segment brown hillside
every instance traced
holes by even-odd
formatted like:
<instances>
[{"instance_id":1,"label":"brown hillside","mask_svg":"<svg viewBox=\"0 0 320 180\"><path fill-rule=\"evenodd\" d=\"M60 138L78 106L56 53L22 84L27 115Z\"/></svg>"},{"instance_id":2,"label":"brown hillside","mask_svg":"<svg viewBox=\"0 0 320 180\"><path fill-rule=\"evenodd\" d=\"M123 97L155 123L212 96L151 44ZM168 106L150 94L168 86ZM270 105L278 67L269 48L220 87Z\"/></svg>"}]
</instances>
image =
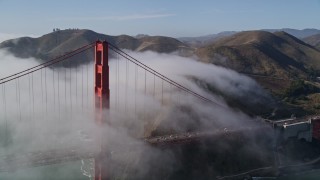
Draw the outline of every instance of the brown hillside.
<instances>
[{"instance_id":1,"label":"brown hillside","mask_svg":"<svg viewBox=\"0 0 320 180\"><path fill-rule=\"evenodd\" d=\"M111 36L100 34L90 30L62 30L60 31L56 31L45 35L38 38L34 38L26 37L10 40L5 41L0 44L0 49L3 48L7 49L15 55L15 56L23 58L33 57L44 60L47 60L73 50L77 48L95 41L99 39L102 40L106 40L122 49L127 49L137 51L153 51L161 53L168 53L177 52L181 54L187 52L194 51L186 45L179 41L173 38L168 37L154 36L149 36L141 38L136 38L126 35L115 36ZM80 57L84 62L89 61L92 57L92 52L88 52Z\"/></svg>"},{"instance_id":2,"label":"brown hillside","mask_svg":"<svg viewBox=\"0 0 320 180\"><path fill-rule=\"evenodd\" d=\"M311 68L318 70L320 70L320 52L316 49L300 40L284 32L271 33L263 31L247 31L245 32L241 32L229 37L224 38L214 43L202 48L199 48L196 53L202 61L227 67L242 73L272 76L287 79L294 77L307 77L307 70Z\"/></svg>"}]
</instances>

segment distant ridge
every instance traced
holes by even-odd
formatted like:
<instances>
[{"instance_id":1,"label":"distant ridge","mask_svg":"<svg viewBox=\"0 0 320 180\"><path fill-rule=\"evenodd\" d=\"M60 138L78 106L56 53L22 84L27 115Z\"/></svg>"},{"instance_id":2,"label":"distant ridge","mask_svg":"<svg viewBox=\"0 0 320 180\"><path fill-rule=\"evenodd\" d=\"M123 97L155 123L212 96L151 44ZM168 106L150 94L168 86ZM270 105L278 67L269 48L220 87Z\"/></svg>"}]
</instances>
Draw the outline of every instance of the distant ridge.
<instances>
[{"instance_id":1,"label":"distant ridge","mask_svg":"<svg viewBox=\"0 0 320 180\"><path fill-rule=\"evenodd\" d=\"M296 29L287 28L283 28L281 29L263 29L261 30L270 32L274 33L272 32L282 31L292 35L300 39L305 38L309 36L316 35L314 34L319 34L320 32L320 30L319 29L309 28L300 30Z\"/></svg>"},{"instance_id":2,"label":"distant ridge","mask_svg":"<svg viewBox=\"0 0 320 180\"><path fill-rule=\"evenodd\" d=\"M177 39L191 46L198 47L200 47L214 42L220 39L221 38L225 37L230 36L237 33L236 31L225 31L215 34L208 35L195 37L181 37Z\"/></svg>"},{"instance_id":3,"label":"distant ridge","mask_svg":"<svg viewBox=\"0 0 320 180\"><path fill-rule=\"evenodd\" d=\"M198 47L204 46L214 42L220 39L221 38L231 36L237 33L242 32L240 31L223 31L221 32L216 34L212 34L203 36L193 37L181 37L177 39L191 46ZM273 33L275 32L282 31L292 35L300 39L302 39L312 35L319 34L320 32L320 30L316 29L310 29L312 28L299 30L297 29L283 28L281 29L263 29L258 31L265 31Z\"/></svg>"},{"instance_id":4,"label":"distant ridge","mask_svg":"<svg viewBox=\"0 0 320 180\"><path fill-rule=\"evenodd\" d=\"M161 36L140 36L139 38L133 37L127 35L111 36L94 32L90 30L60 30L42 36L37 38L24 37L5 41L0 44L0 49L6 49L12 53L16 56L22 58L34 57L40 59L45 60L61 55L74 49L98 40L106 40L111 43L123 49L127 49L135 51L153 51L161 53L165 53L180 52L181 54L192 50L189 46L173 38ZM80 57L85 61L91 57L92 57L92 51Z\"/></svg>"}]
</instances>

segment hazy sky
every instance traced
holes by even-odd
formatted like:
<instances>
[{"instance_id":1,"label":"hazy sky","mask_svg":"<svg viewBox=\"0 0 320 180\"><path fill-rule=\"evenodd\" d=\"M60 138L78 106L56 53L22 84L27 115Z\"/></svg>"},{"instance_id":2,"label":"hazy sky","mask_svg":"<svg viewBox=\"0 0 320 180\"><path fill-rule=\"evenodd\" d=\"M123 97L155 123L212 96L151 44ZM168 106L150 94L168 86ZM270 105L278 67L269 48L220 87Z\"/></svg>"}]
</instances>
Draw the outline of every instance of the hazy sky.
<instances>
[{"instance_id":1,"label":"hazy sky","mask_svg":"<svg viewBox=\"0 0 320 180\"><path fill-rule=\"evenodd\" d=\"M184 36L194 36L205 35L227 30L241 30L271 28L294 28L298 29L309 28L316 28L320 29L320 0L209 0L100 0L4 0L0 0L0 33L11 34L28 34L41 35L52 31L53 28L73 28L90 29L102 33L114 35L125 34L134 35L139 34L164 35L177 37Z\"/></svg>"}]
</instances>

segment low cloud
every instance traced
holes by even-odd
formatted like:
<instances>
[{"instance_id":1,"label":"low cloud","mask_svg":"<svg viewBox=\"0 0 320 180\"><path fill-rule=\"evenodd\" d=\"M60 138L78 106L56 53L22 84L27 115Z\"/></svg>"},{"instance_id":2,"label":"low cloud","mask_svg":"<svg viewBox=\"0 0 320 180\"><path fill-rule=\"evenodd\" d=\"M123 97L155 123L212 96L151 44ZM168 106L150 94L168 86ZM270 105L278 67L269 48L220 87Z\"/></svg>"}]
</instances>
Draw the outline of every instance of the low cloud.
<instances>
[{"instance_id":1,"label":"low cloud","mask_svg":"<svg viewBox=\"0 0 320 180\"><path fill-rule=\"evenodd\" d=\"M0 33L0 43L6 40L7 40L19 37L20 36L12 34Z\"/></svg>"},{"instance_id":2,"label":"low cloud","mask_svg":"<svg viewBox=\"0 0 320 180\"><path fill-rule=\"evenodd\" d=\"M0 31L0 43L7 40L12 39L13 39L25 36L26 35L19 34L2 33ZM27 35L29 37L37 37L37 35Z\"/></svg>"},{"instance_id":3,"label":"low cloud","mask_svg":"<svg viewBox=\"0 0 320 180\"><path fill-rule=\"evenodd\" d=\"M212 130L224 128L233 128L253 125L255 120L240 111L229 108L222 96L214 93L208 89L207 84L236 97L250 93L256 97L265 96L263 89L251 79L228 69L198 62L192 59L172 55L149 52L140 53L136 52L127 52L149 66L198 93L212 100L214 104L206 103L180 90L120 57L110 59L110 78L111 108L103 112L108 118L109 124L103 128L97 125L94 120L96 112L94 108L93 73L93 63L85 64L70 68L65 68L63 63L58 67L45 69L6 84L0 87L0 108L2 132L6 131L6 141L2 135L1 142L8 141L9 145L0 147L0 154L6 152L15 153L72 147L81 144L89 143L92 149L99 146L95 142L96 132L102 129L106 132L105 140L110 148L112 159L115 163L113 174L118 175L125 175L124 169L130 172L134 172L138 180L147 177L157 169L169 174L181 166L176 150L163 150L151 146L138 139L163 132L179 133L194 130ZM0 78L19 71L37 65L38 61L32 58L26 59L20 59L16 58L5 51L0 51ZM90 170L92 162L84 159L81 169L86 176L92 177ZM135 151L127 152L132 149L132 144L137 144Z\"/></svg>"}]
</instances>

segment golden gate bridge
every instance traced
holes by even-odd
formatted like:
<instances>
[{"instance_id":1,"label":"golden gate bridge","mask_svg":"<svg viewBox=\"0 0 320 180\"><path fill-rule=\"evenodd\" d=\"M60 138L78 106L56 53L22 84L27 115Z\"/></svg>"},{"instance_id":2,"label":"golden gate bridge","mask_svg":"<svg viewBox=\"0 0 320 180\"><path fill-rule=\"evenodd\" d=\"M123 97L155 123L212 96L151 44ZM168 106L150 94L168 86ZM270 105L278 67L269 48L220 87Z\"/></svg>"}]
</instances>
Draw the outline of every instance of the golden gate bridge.
<instances>
[{"instance_id":1,"label":"golden gate bridge","mask_svg":"<svg viewBox=\"0 0 320 180\"><path fill-rule=\"evenodd\" d=\"M0 79L1 90L0 99L1 124L0 135L0 143L5 153L0 154L0 171L8 171L20 168L33 167L60 163L88 158L94 158L94 180L100 180L109 179L108 165L111 154L111 149L108 131L110 126L116 126L120 123L124 123L133 129L139 126L139 132L127 132L140 141L126 142L126 148L117 149L116 153L120 154L134 149L143 143L153 146L167 146L173 144L186 143L208 137L236 136L244 132L261 130L262 126L231 129L214 130L207 132L189 132L159 136L146 135L147 129L152 129L158 123L155 119L159 119L168 106L183 106L198 101L209 106L224 108L224 106L202 95L198 92L181 84L153 69L107 41L98 41L86 45L40 64L5 77ZM79 56L90 50L94 52L94 57L92 62L86 65L79 65ZM125 120L119 122L119 119L134 119L139 123L133 124ZM110 57L114 58L112 63L108 61ZM113 68L109 69L111 63ZM148 112L152 108L152 113Z\"/></svg>"},{"instance_id":2,"label":"golden gate bridge","mask_svg":"<svg viewBox=\"0 0 320 180\"><path fill-rule=\"evenodd\" d=\"M126 118L134 118L145 124L146 118L152 118L146 110L150 104L150 99L156 99L153 106L161 109L173 103L185 103L187 98L196 98L204 103L217 103L209 99L169 78L141 62L124 51L105 41L98 41L86 45L40 64L5 77L0 79L1 95L1 143L8 153L1 156L0 170L4 171L21 167L41 166L86 158L94 158L94 179L108 179L108 156L109 148L106 139L105 127L114 123L112 114L121 115L125 114ZM144 138L142 134L134 134L137 138L148 144L163 144L185 142L205 136L211 135L212 133L193 133L189 133L158 137ZM85 142L77 142L68 138L70 132L77 131L83 135L79 121L90 121L84 123L85 129L92 130L93 137ZM94 68L89 68L89 65L79 65L77 59L83 53L94 48ZM109 56L115 57L114 68L109 72ZM110 96L110 81L114 84L111 91L114 96ZM212 134L226 134L226 131L218 131ZM68 68L75 64L76 68ZM129 92L130 87L135 93ZM24 147L17 147L19 143ZM14 133L22 134L15 136ZM65 147L59 149L55 147Z\"/></svg>"}]
</instances>

